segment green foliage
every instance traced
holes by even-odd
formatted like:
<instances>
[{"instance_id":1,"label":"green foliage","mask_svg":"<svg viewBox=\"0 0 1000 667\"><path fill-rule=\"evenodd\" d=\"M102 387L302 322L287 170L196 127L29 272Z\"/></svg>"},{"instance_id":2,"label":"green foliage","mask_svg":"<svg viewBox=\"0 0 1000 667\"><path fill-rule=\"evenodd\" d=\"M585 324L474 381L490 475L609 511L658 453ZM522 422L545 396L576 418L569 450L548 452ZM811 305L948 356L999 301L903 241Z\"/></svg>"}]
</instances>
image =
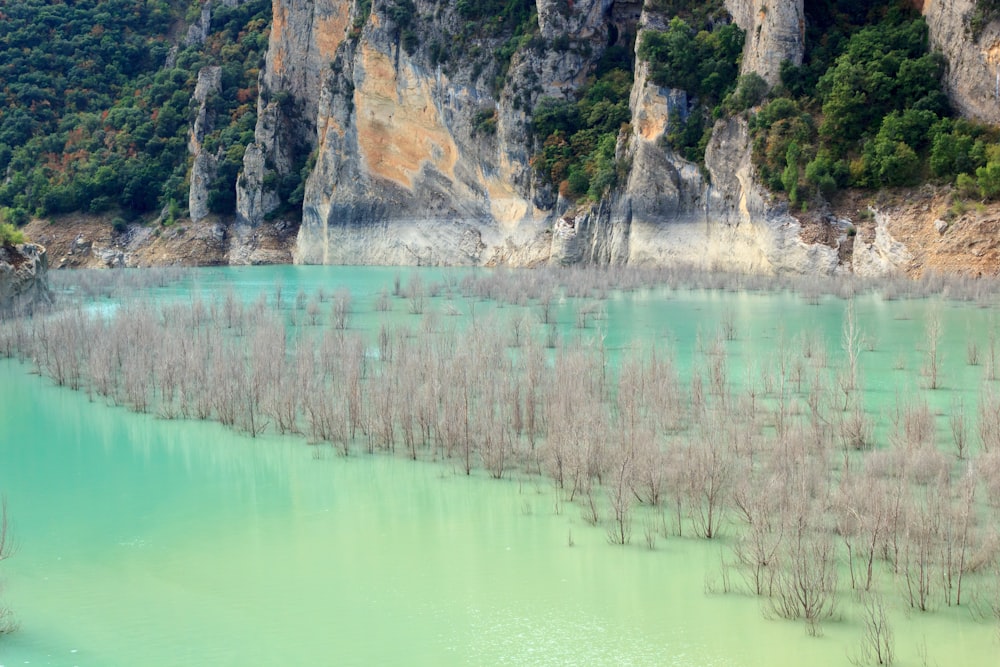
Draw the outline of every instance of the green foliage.
<instances>
[{"instance_id":1,"label":"green foliage","mask_svg":"<svg viewBox=\"0 0 1000 667\"><path fill-rule=\"evenodd\" d=\"M0 79L8 84L0 88L0 162L10 178L0 185L0 205L48 215L77 210L99 213L121 207L129 218L187 198L187 128L192 117L191 100L199 69L212 64L222 67L222 92L208 101L215 123L204 144L225 155L231 146L251 142L256 118L256 76L266 49L271 6L267 0L252 0L233 7L213 2L211 33L203 46L190 46L177 53L173 67L165 67L170 44L165 40L176 22L198 6L179 0L81 0L71 3L26 0L0 3L5 20L0 23ZM227 187L235 187L235 174Z\"/></svg>"},{"instance_id":2,"label":"green foliage","mask_svg":"<svg viewBox=\"0 0 1000 667\"><path fill-rule=\"evenodd\" d=\"M668 17L680 17L693 26L704 26L724 21L730 17L722 0L650 0L646 3L646 7Z\"/></svg>"},{"instance_id":3,"label":"green foliage","mask_svg":"<svg viewBox=\"0 0 1000 667\"><path fill-rule=\"evenodd\" d=\"M727 96L724 104L727 111L731 114L736 114L760 104L765 98L768 92L768 84L756 71L739 77L735 89Z\"/></svg>"},{"instance_id":4,"label":"green foliage","mask_svg":"<svg viewBox=\"0 0 1000 667\"><path fill-rule=\"evenodd\" d=\"M843 161L834 161L826 150L821 152L806 164L804 175L806 184L814 194L824 197L828 197L847 182L848 176L848 167Z\"/></svg>"},{"instance_id":5,"label":"green foliage","mask_svg":"<svg viewBox=\"0 0 1000 667\"><path fill-rule=\"evenodd\" d=\"M492 73L495 92L499 92L504 84L504 79L514 53L543 43L539 33L536 4L533 0L459 0L453 5L460 27L454 34L444 34L442 41L435 40L429 45L432 59L435 63L467 62L471 59L475 64L476 77L485 70ZM568 48L568 38L563 45Z\"/></svg>"},{"instance_id":6,"label":"green foliage","mask_svg":"<svg viewBox=\"0 0 1000 667\"><path fill-rule=\"evenodd\" d=\"M941 91L940 79L944 69L944 61L940 54L927 52L927 28L923 18L901 19L894 21L890 19L863 29L854 34L835 63L819 80L816 89L823 113L819 131L827 141L845 146L861 139L879 125L885 114L906 109L923 109L938 114L947 114L947 103Z\"/></svg>"},{"instance_id":7,"label":"green foliage","mask_svg":"<svg viewBox=\"0 0 1000 667\"><path fill-rule=\"evenodd\" d=\"M586 196L595 200L617 183L618 169L615 159L615 148L619 131L630 120L631 114L628 105L628 98L632 83L631 72L615 68L589 79L579 91L577 100L560 100L548 97L540 98L532 114L532 125L534 137L541 142L541 150L531 159L532 166L545 182L558 186L562 194L574 199Z\"/></svg>"},{"instance_id":8,"label":"green foliage","mask_svg":"<svg viewBox=\"0 0 1000 667\"><path fill-rule=\"evenodd\" d=\"M473 133L476 135L488 135L492 136L496 133L497 117L497 109L492 106L478 110L473 118Z\"/></svg>"},{"instance_id":9,"label":"green foliage","mask_svg":"<svg viewBox=\"0 0 1000 667\"><path fill-rule=\"evenodd\" d=\"M703 164L706 147L711 137L711 124L706 122L704 109L697 108L686 117L682 117L677 111L672 112L668 118L667 143L685 159L696 164Z\"/></svg>"},{"instance_id":10,"label":"green foliage","mask_svg":"<svg viewBox=\"0 0 1000 667\"><path fill-rule=\"evenodd\" d=\"M26 239L22 231L18 229L12 224L8 222L2 222L0 225L0 246L10 246L25 243Z\"/></svg>"},{"instance_id":11,"label":"green foliage","mask_svg":"<svg viewBox=\"0 0 1000 667\"><path fill-rule=\"evenodd\" d=\"M368 21L371 12L372 0L356 0L355 18L354 18L349 36L353 39L359 38L364 25Z\"/></svg>"},{"instance_id":12,"label":"green foliage","mask_svg":"<svg viewBox=\"0 0 1000 667\"><path fill-rule=\"evenodd\" d=\"M707 105L717 104L735 85L739 69L739 60L743 49L744 33L736 24L720 24L711 31L696 31L683 19L676 17L671 20L668 31L645 31L638 52L638 56L651 64L651 80L659 86L682 89L700 98Z\"/></svg>"},{"instance_id":13,"label":"green foliage","mask_svg":"<svg viewBox=\"0 0 1000 667\"><path fill-rule=\"evenodd\" d=\"M1000 195L1000 161L990 161L984 166L976 169L976 180L980 194L983 199L990 200L997 199Z\"/></svg>"},{"instance_id":14,"label":"green foliage","mask_svg":"<svg viewBox=\"0 0 1000 667\"><path fill-rule=\"evenodd\" d=\"M976 180L976 178L969 174L963 173L958 175L956 182L956 190L960 197L971 198L977 196L979 192L979 186Z\"/></svg>"},{"instance_id":15,"label":"green foliage","mask_svg":"<svg viewBox=\"0 0 1000 667\"><path fill-rule=\"evenodd\" d=\"M650 63L650 78L657 85L685 90L696 99L689 114L672 113L668 123L667 142L679 154L689 161L703 163L705 150L711 135L711 110L725 98L725 107L734 113L759 103L766 93L766 83L756 74L744 76L737 89L737 78L745 34L734 24L714 23L710 30L696 30L682 18L675 16L666 31L645 31L637 55Z\"/></svg>"},{"instance_id":16,"label":"green foliage","mask_svg":"<svg viewBox=\"0 0 1000 667\"><path fill-rule=\"evenodd\" d=\"M923 17L895 2L867 3L829 0L807 6L807 56L802 66L783 64L781 96L761 108L751 122L754 161L763 180L773 189L787 192L794 203L805 195L828 198L840 187L912 186L931 176L947 180L987 167L986 152L995 132L951 117L951 111L940 85L945 63L939 53L928 52L927 27ZM983 192L992 192L988 170L983 172ZM793 167L788 150L792 141L798 145ZM735 92L727 101L727 109L737 96Z\"/></svg>"},{"instance_id":17,"label":"green foliage","mask_svg":"<svg viewBox=\"0 0 1000 667\"><path fill-rule=\"evenodd\" d=\"M804 111L797 101L786 98L777 98L761 108L751 120L750 126L753 136L753 158L758 168L762 180L773 190L789 192L786 183L792 183L791 177L785 173L788 169L788 157L790 150L799 164L806 164L812 161L815 156L816 131L810 114Z\"/></svg>"},{"instance_id":18,"label":"green foliage","mask_svg":"<svg viewBox=\"0 0 1000 667\"><path fill-rule=\"evenodd\" d=\"M944 119L935 126L929 158L929 165L932 175L941 178L951 178L959 175L974 173L975 169L984 165L986 161L986 150L987 142L996 138L991 137L992 132L984 127L962 120Z\"/></svg>"}]
</instances>

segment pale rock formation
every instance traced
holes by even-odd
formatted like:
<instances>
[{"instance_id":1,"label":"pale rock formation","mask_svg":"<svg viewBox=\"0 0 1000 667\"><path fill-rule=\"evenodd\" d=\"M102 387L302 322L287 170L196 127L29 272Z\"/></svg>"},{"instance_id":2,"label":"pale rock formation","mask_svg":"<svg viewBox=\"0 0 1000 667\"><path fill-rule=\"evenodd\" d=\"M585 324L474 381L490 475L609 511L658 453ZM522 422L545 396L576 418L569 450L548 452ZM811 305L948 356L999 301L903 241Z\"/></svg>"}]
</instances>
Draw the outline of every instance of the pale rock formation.
<instances>
[{"instance_id":1,"label":"pale rock formation","mask_svg":"<svg viewBox=\"0 0 1000 667\"><path fill-rule=\"evenodd\" d=\"M780 64L787 59L797 65L801 64L804 52L805 36L805 20L803 0L726 0L726 6L736 22L746 33L743 59L741 69L743 73L755 72L772 86L780 82Z\"/></svg>"},{"instance_id":2,"label":"pale rock formation","mask_svg":"<svg viewBox=\"0 0 1000 667\"><path fill-rule=\"evenodd\" d=\"M875 222L875 239L870 243L865 243L855 240L853 255L853 270L856 275L863 277L876 277L903 271L913 259L912 253L907 249L905 245L894 239L888 230L888 215L878 210L872 210Z\"/></svg>"},{"instance_id":3,"label":"pale rock formation","mask_svg":"<svg viewBox=\"0 0 1000 667\"><path fill-rule=\"evenodd\" d=\"M48 263L46 250L42 245L26 243L13 246L0 244L0 312L29 312L34 309L51 304L52 297L47 284L47 273Z\"/></svg>"},{"instance_id":4,"label":"pale rock formation","mask_svg":"<svg viewBox=\"0 0 1000 667\"><path fill-rule=\"evenodd\" d=\"M209 214L208 205L208 193L210 185L216 174L217 164L217 156L203 152L202 147L203 138L211 132L214 121L207 104L209 97L218 93L221 89L222 67L204 67L200 72L193 97L198 104L199 108L189 136L188 149L193 158L188 208L191 219L197 221L205 218Z\"/></svg>"},{"instance_id":5,"label":"pale rock formation","mask_svg":"<svg viewBox=\"0 0 1000 667\"><path fill-rule=\"evenodd\" d=\"M993 21L984 26L978 38L974 40L967 23L975 7L975 0L923 0L923 11L928 24L932 45L941 51L948 61L944 84L952 103L963 115L990 123L1000 123L1000 21Z\"/></svg>"},{"instance_id":6,"label":"pale rock formation","mask_svg":"<svg viewBox=\"0 0 1000 667\"><path fill-rule=\"evenodd\" d=\"M354 4L332 0L274 0L268 52L259 80L258 119L255 131L255 142L245 153L243 175L237 184L237 217L243 224L257 224L280 205L280 199L267 174L285 175L296 167L301 156L315 147L318 99L323 79L340 45L345 39Z\"/></svg>"},{"instance_id":7,"label":"pale rock formation","mask_svg":"<svg viewBox=\"0 0 1000 667\"><path fill-rule=\"evenodd\" d=\"M373 0L370 16L356 17L357 5L329 0L276 0L266 65L261 73L255 143L247 148L237 188L238 215L246 235L280 204L274 182L301 164L309 164L294 260L305 263L534 265L540 263L646 264L675 262L770 273L785 272L828 273L838 270L837 249L801 242L799 224L754 181L746 122L738 118L717 124L703 170L671 153L664 140L672 110L685 117L690 101L683 91L664 90L649 82L645 66L638 62L631 100L631 131L620 134L617 152L626 169L618 188L592 207L576 208L538 178L529 162L538 147L531 133L531 111L541 97L572 98L606 48L642 27L664 27L668 18L633 0L536 0L540 37L520 42L497 90L492 83L500 73L496 64L454 53L444 68L432 57L431 46L440 37L456 33L464 23L454 6L416 0L411 26L418 37L409 54L389 11L394 0ZM755 71L771 84L777 82L781 61L801 62L804 29L802 0L728 0L726 6L748 36L742 71ZM481 39L476 48L493 53L507 36Z\"/></svg>"},{"instance_id":8,"label":"pale rock formation","mask_svg":"<svg viewBox=\"0 0 1000 667\"><path fill-rule=\"evenodd\" d=\"M188 44L203 44L207 38L210 31L211 17L211 2L206 2L202 7L198 18L188 28L185 42Z\"/></svg>"}]
</instances>

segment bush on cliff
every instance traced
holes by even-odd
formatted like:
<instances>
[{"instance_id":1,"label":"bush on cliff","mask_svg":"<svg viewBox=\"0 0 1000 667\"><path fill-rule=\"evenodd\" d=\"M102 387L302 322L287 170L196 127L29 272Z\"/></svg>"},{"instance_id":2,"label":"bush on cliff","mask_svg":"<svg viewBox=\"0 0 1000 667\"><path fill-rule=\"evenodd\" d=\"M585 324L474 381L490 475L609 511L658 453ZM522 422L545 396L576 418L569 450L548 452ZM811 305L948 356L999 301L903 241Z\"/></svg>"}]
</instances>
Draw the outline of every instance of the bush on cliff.
<instances>
[{"instance_id":1,"label":"bush on cliff","mask_svg":"<svg viewBox=\"0 0 1000 667\"><path fill-rule=\"evenodd\" d=\"M12 224L4 222L5 223L0 223L0 246L8 246L20 244L26 242L26 238L22 231L14 227Z\"/></svg>"}]
</instances>

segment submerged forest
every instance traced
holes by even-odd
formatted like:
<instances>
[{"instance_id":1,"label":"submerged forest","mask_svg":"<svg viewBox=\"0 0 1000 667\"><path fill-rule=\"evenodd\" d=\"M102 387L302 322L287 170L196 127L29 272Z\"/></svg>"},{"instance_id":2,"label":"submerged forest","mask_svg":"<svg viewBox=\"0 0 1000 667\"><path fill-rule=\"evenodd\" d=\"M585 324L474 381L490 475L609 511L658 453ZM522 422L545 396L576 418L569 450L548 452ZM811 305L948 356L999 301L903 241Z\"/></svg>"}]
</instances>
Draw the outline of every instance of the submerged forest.
<instances>
[{"instance_id":1,"label":"submerged forest","mask_svg":"<svg viewBox=\"0 0 1000 667\"><path fill-rule=\"evenodd\" d=\"M800 40L771 71L747 72L748 44L787 48L759 2L740 28L722 0L577 3L567 0L354 0L328 4L257 0L0 0L0 665L466 664L886 665L995 664L1000 630L1000 282L934 272L997 273L1000 133L960 104L923 2L826 0L785 7ZM955 22L963 40L995 68L980 39L1000 17L1000 0L978 0ZM232 263L227 267L46 271L49 266ZM419 263L415 268L304 266L336 257L353 262ZM34 290L32 310L2 309L20 297L8 274ZM22 252L36 229L55 250ZM728 273L730 266L774 275Z\"/></svg>"},{"instance_id":2,"label":"submerged forest","mask_svg":"<svg viewBox=\"0 0 1000 667\"><path fill-rule=\"evenodd\" d=\"M6 320L0 328L0 354L95 401L134 410L159 420L214 420L252 438L286 434L347 459L378 454L441 464L458 474L545 482L555 503L621 548L658 551L694 540L719 542L719 560L705 586L708 593L758 597L764 618L799 620L811 636L851 618L866 629L852 653L861 664L891 664L905 614L939 614L948 609L966 609L971 623L1000 625L1000 403L997 323L987 309L996 299L995 285L985 281L891 281L876 285L847 280L774 282L741 276L660 271L412 271L363 294L336 283L307 292L280 281L254 295L230 288L225 292L171 291L184 272L55 273L54 282L63 306L54 313ZM686 300L692 292L706 303L730 290L771 295L780 286L797 311L833 307L834 320L811 327L773 325L766 351L740 352L764 332L744 327L745 315L730 305L633 340L616 338L615 303L624 299ZM893 308L914 342L901 350L871 318L878 302ZM970 317L963 332L952 331L955 307ZM909 389L885 392L888 377Z\"/></svg>"}]
</instances>

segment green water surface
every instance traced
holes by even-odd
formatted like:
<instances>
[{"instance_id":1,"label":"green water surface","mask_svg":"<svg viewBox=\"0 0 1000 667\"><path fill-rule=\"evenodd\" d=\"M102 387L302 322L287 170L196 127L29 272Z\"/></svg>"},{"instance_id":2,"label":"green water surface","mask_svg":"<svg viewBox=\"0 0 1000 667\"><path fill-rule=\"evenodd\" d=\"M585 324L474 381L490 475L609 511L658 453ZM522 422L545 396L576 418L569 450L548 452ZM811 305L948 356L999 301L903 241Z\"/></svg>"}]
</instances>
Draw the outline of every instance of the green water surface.
<instances>
[{"instance_id":1,"label":"green water surface","mask_svg":"<svg viewBox=\"0 0 1000 667\"><path fill-rule=\"evenodd\" d=\"M649 551L638 536L629 547L609 545L603 528L586 525L577 506L560 500L547 481L522 475L503 481L464 475L454 466L359 454L347 458L292 437L247 438L210 423L165 421L113 408L28 374L28 366L0 361L0 490L6 494L17 547L14 557L0 564L1 600L15 612L21 628L0 640L0 664L121 666L210 665L723 665L754 667L847 665L861 634L861 622L849 600L819 638L807 636L801 623L764 618L756 598L712 592L726 540L662 539ZM648 340L673 349L680 367L693 365L698 332L713 332L725 316L734 316L739 337L728 344L736 379L747 365L763 364L804 330L822 329L831 358L838 354L844 303L828 297L813 307L794 295L650 290L613 297L600 324L611 350ZM928 398L943 410L957 394L974 406L985 371L965 363L968 331L985 338L993 311L970 305L892 302L864 296L856 302L861 326L879 340L863 355L865 388L887 407L900 392L915 389L927 308L943 312L944 387ZM998 665L997 625L976 619L964 608L910 614L892 602L898 665ZM168 298L184 298L189 288L213 295L231 287L249 298L280 283L289 301L299 288L351 286L358 328L380 321L368 304L396 272L383 269L280 267L201 271L194 282L164 291ZM572 302L560 305L561 331L572 338ZM393 318L412 318L397 304Z\"/></svg>"}]
</instances>

